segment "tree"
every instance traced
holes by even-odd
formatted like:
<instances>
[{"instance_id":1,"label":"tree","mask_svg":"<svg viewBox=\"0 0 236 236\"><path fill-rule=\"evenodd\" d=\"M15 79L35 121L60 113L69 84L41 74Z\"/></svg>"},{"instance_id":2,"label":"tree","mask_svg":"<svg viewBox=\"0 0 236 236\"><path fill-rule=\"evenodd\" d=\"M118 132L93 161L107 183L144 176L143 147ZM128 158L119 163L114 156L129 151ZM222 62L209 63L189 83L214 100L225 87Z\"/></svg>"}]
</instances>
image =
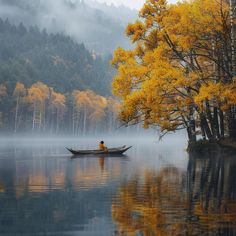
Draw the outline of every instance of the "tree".
<instances>
[{"instance_id":1,"label":"tree","mask_svg":"<svg viewBox=\"0 0 236 236\"><path fill-rule=\"evenodd\" d=\"M52 112L55 116L56 118L56 122L54 121L53 120L52 124L56 123L55 131L57 135L59 128L60 123L63 119L65 112L65 95L58 93L53 90L51 92L51 104Z\"/></svg>"},{"instance_id":2,"label":"tree","mask_svg":"<svg viewBox=\"0 0 236 236\"><path fill-rule=\"evenodd\" d=\"M108 123L109 130L110 134L114 128L117 124L117 119L118 113L120 109L120 103L116 100L111 97L110 96L107 100L107 107L106 111L107 115L106 113L108 119L107 123Z\"/></svg>"},{"instance_id":3,"label":"tree","mask_svg":"<svg viewBox=\"0 0 236 236\"><path fill-rule=\"evenodd\" d=\"M159 126L161 130L161 135L181 129L186 129L190 142L195 142L198 133L212 141L224 138L226 124L230 139L236 137L236 127L235 106L236 102L235 91L235 80L232 73L231 41L230 30L229 5L227 1L194 0L194 1L168 5L165 0L147 0L140 12L141 20L127 26L127 34L136 47L132 50L124 50L120 48L116 50L112 63L117 68L118 74L113 80L113 93L122 100L122 108L119 116L121 120L127 124L143 123L144 127Z\"/></svg>"},{"instance_id":4,"label":"tree","mask_svg":"<svg viewBox=\"0 0 236 236\"><path fill-rule=\"evenodd\" d=\"M15 111L15 117L14 132L16 133L17 131L19 119L20 118L19 115L19 110L21 107L22 103L24 103L24 101L26 94L26 90L24 84L17 82L15 88L13 92L13 96L16 102Z\"/></svg>"},{"instance_id":5,"label":"tree","mask_svg":"<svg viewBox=\"0 0 236 236\"><path fill-rule=\"evenodd\" d=\"M93 123L93 127L94 131L92 131L96 134L97 130L98 132L99 124L102 125L102 121L103 121L106 115L105 110L107 106L107 99L104 97L97 95L93 95L91 99L92 101L92 106L93 110L90 115L89 118L92 123Z\"/></svg>"},{"instance_id":6,"label":"tree","mask_svg":"<svg viewBox=\"0 0 236 236\"><path fill-rule=\"evenodd\" d=\"M74 110L73 121L72 121L74 125L73 126L73 132L77 134L78 134L79 131L80 117L81 114L83 116L81 124L82 124L81 131L83 135L85 135L87 127L87 123L88 115L90 112L93 106L92 100L92 96L95 94L90 90L84 91L75 90L73 93L74 101Z\"/></svg>"},{"instance_id":7,"label":"tree","mask_svg":"<svg viewBox=\"0 0 236 236\"><path fill-rule=\"evenodd\" d=\"M39 130L43 130L41 129L45 128L45 103L47 98L48 100L49 96L49 90L48 86L40 82L38 82L34 84L28 89L28 100L33 106L32 128L32 130L35 130L36 128Z\"/></svg>"}]
</instances>

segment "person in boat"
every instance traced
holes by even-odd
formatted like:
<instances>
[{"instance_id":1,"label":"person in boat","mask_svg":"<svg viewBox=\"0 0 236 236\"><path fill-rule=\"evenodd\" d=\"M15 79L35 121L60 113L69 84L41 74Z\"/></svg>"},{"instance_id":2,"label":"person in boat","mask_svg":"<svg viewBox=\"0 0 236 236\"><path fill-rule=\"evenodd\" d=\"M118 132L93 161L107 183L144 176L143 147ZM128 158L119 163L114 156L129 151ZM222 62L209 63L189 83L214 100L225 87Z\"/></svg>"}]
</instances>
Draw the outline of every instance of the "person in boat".
<instances>
[{"instance_id":1,"label":"person in boat","mask_svg":"<svg viewBox=\"0 0 236 236\"><path fill-rule=\"evenodd\" d=\"M107 148L104 143L104 141L101 141L99 144L99 150L103 151L107 150Z\"/></svg>"}]
</instances>

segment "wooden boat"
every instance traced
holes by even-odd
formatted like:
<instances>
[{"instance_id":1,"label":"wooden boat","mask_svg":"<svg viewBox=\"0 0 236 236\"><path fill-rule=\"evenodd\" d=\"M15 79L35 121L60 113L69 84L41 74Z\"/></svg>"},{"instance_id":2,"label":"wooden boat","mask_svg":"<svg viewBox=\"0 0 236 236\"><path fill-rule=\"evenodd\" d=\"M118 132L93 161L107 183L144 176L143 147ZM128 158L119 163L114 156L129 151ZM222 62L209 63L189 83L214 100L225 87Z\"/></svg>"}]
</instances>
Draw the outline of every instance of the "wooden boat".
<instances>
[{"instance_id":1,"label":"wooden boat","mask_svg":"<svg viewBox=\"0 0 236 236\"><path fill-rule=\"evenodd\" d=\"M70 148L67 148L67 150L71 152L74 155L85 155L92 154L90 155L106 154L122 154L132 147L133 146L121 146L123 147L111 148L110 148L106 150L101 150L103 151L99 150L74 150Z\"/></svg>"}]
</instances>

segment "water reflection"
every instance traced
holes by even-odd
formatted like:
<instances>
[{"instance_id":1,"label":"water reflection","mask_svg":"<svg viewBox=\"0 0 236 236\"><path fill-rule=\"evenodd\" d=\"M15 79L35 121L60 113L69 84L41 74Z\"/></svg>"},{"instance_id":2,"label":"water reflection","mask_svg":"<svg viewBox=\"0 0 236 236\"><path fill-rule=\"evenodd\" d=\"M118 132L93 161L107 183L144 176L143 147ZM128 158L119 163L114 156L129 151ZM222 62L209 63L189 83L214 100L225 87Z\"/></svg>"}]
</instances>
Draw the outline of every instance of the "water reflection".
<instances>
[{"instance_id":1,"label":"water reflection","mask_svg":"<svg viewBox=\"0 0 236 236\"><path fill-rule=\"evenodd\" d=\"M114 189L117 188L118 181L125 162L124 157L108 158L101 157L91 158L80 158L71 160L70 156L55 156L41 155L44 151L35 156L35 151L26 150L21 157L19 149L14 156L2 156L0 163L0 235L44 235L48 234L61 235L75 235L75 232L83 232L87 235L105 235L110 236L114 230L110 214L111 197L114 193Z\"/></svg>"},{"instance_id":2,"label":"water reflection","mask_svg":"<svg viewBox=\"0 0 236 236\"><path fill-rule=\"evenodd\" d=\"M235 171L236 165L236 161L235 157L223 157L218 155L213 157L205 158L198 158L190 156L189 163L187 171L183 171L171 166L163 168L158 172L147 170L143 176L137 175L127 182L123 183L113 199L112 206L112 217L117 226L116 235L143 235L147 236L168 235L236 235L236 176Z\"/></svg>"},{"instance_id":3,"label":"water reflection","mask_svg":"<svg viewBox=\"0 0 236 236\"><path fill-rule=\"evenodd\" d=\"M224 157L217 155L211 158L199 159L193 157L189 163L188 169L189 181L189 189L188 187L190 205L189 209L195 217L197 217L199 226L202 231L208 230L218 235L236 235L236 176L235 172L236 164L236 156Z\"/></svg>"},{"instance_id":4,"label":"water reflection","mask_svg":"<svg viewBox=\"0 0 236 236\"><path fill-rule=\"evenodd\" d=\"M99 159L99 164L101 172L105 171L104 170L105 161L105 157L103 156L102 155Z\"/></svg>"},{"instance_id":5,"label":"water reflection","mask_svg":"<svg viewBox=\"0 0 236 236\"><path fill-rule=\"evenodd\" d=\"M135 235L139 236L178 235L236 235L236 175L235 171L236 161L234 157L223 157L219 155L212 158L185 157L184 145L177 145L172 148L168 145L141 142L136 144L134 139L133 149L129 150L128 156L99 156L95 157L89 156L71 159L71 155L66 153L64 147L69 144L47 144L20 146L7 145L0 148L0 235L82 235L90 236ZM116 141L111 146L118 145ZM89 146L92 142L83 144Z\"/></svg>"}]
</instances>

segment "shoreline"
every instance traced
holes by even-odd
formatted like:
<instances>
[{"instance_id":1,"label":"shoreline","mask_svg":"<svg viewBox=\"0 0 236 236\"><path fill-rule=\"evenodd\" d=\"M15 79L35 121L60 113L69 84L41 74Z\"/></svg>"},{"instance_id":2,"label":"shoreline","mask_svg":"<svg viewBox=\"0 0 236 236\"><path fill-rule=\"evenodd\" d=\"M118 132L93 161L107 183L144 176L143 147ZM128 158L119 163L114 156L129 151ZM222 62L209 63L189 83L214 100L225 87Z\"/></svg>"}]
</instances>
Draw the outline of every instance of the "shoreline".
<instances>
[{"instance_id":1,"label":"shoreline","mask_svg":"<svg viewBox=\"0 0 236 236\"><path fill-rule=\"evenodd\" d=\"M199 154L203 155L210 154L219 153L232 154L236 154L236 141L231 140L227 139L223 139L225 140L222 140L211 142L208 140L198 140L197 142L193 143L189 143L187 148L187 152L191 154Z\"/></svg>"}]
</instances>

